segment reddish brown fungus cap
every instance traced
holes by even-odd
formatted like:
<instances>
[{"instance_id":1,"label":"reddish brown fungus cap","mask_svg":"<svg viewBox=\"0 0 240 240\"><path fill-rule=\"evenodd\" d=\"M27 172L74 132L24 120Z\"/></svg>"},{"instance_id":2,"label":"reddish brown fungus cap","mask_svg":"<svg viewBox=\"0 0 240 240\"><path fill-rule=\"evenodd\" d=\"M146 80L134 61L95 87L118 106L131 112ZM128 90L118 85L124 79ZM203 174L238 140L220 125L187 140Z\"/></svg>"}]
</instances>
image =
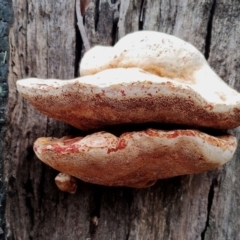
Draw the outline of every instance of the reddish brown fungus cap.
<instances>
[{"instance_id":1,"label":"reddish brown fungus cap","mask_svg":"<svg viewBox=\"0 0 240 240\"><path fill-rule=\"evenodd\" d=\"M157 179L173 177L179 175L199 173L216 168L227 162L232 157L237 145L235 137L230 135L215 137L205 134L195 130L186 130L164 131L149 129L145 131L126 133L118 138L110 133L100 132L85 137L71 138L39 138L34 145L34 151L41 160L55 169L73 176L88 182L111 186L146 187L153 184Z\"/></svg>"}]
</instances>

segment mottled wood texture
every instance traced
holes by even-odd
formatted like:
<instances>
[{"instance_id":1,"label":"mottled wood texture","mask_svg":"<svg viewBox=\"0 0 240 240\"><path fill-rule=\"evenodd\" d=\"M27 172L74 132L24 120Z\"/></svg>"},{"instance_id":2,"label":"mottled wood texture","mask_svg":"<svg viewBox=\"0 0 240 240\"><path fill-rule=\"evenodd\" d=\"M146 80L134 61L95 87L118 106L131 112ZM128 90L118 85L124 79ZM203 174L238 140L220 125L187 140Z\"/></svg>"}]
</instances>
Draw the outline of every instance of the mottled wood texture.
<instances>
[{"instance_id":1,"label":"mottled wood texture","mask_svg":"<svg viewBox=\"0 0 240 240\"><path fill-rule=\"evenodd\" d=\"M129 240L176 239L180 240L205 239L240 239L240 195L239 191L240 175L239 149L231 161L223 167L214 171L198 175L178 177L159 181L152 187L145 189L113 188L84 183L79 180L79 189L75 195L59 192L54 183L56 171L38 161L32 150L32 144L38 136L62 136L68 133L74 133L76 130L66 125L47 118L36 111L17 94L15 83L17 79L29 77L53 78L68 79L77 75L79 60L84 51L76 25L75 2L68 0L12 0L14 19L9 35L10 53L8 83L9 88L3 153L4 165L4 180L7 188L5 213L6 221L6 239L58 240L63 239L125 239ZM190 42L203 52L210 64L223 79L236 89L240 91L240 14L240 0L172 1L156 0L122 0L118 2L107 0L92 0L86 11L85 20L86 32L92 46L97 44L110 45L126 34L135 30L148 29L170 33ZM233 131L240 138L240 130Z\"/></svg>"},{"instance_id":2,"label":"mottled wood texture","mask_svg":"<svg viewBox=\"0 0 240 240\"><path fill-rule=\"evenodd\" d=\"M8 94L7 80L8 70L9 46L8 41L9 27L12 21L12 16L11 1L5 0L0 0L0 239L4 239L4 230L5 226L4 213L6 195L5 187L3 181L3 157L2 150L4 146L4 141L2 141L5 128L5 111Z\"/></svg>"}]
</instances>

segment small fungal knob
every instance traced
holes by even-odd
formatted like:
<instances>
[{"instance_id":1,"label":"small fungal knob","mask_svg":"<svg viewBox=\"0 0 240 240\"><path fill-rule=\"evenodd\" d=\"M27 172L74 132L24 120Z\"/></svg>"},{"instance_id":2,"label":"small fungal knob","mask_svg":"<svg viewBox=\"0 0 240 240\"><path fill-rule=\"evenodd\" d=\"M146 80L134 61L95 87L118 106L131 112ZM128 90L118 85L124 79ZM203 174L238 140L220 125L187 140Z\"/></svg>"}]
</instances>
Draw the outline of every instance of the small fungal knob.
<instances>
[{"instance_id":1,"label":"small fungal knob","mask_svg":"<svg viewBox=\"0 0 240 240\"><path fill-rule=\"evenodd\" d=\"M77 189L77 182L75 178L65 173L60 173L56 176L55 181L55 182L57 186L61 191L68 192L72 194L75 194Z\"/></svg>"}]
</instances>

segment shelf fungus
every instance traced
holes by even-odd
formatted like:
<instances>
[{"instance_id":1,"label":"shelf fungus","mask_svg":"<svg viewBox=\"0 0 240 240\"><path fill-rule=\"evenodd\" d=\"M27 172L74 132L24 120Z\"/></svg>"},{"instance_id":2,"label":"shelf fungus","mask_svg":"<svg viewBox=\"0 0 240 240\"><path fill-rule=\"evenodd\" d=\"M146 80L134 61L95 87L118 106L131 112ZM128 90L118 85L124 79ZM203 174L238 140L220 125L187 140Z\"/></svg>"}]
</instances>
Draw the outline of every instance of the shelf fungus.
<instances>
[{"instance_id":1,"label":"shelf fungus","mask_svg":"<svg viewBox=\"0 0 240 240\"><path fill-rule=\"evenodd\" d=\"M199 173L217 168L231 159L237 147L236 138L225 131L240 125L240 94L231 88L212 70L203 56L195 47L173 36L161 33L148 31L142 31L130 34L124 37L113 47L94 47L85 54L80 65L81 77L72 80L38 79L30 78L17 81L17 89L32 105L44 114L55 119L66 122L81 130L95 132L82 137L40 138L34 143L34 150L39 159L59 171L88 182L110 186L148 187L154 184L156 180L181 175ZM127 125L128 131L115 135L105 130L109 128L124 130ZM163 128L169 125L178 126L176 130ZM153 125L163 129L154 129ZM67 183L67 192L69 180L68 178Z\"/></svg>"}]
</instances>

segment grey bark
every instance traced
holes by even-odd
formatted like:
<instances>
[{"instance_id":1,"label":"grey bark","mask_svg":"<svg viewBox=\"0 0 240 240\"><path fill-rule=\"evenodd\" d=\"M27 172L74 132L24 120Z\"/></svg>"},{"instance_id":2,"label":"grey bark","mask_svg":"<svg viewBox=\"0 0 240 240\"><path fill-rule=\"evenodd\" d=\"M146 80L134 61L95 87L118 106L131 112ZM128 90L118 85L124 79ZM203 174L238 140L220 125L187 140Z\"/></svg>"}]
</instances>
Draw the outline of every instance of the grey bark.
<instances>
[{"instance_id":1,"label":"grey bark","mask_svg":"<svg viewBox=\"0 0 240 240\"><path fill-rule=\"evenodd\" d=\"M6 195L5 197L6 192L5 187L3 181L3 159L2 150L4 146L3 140L2 142L5 123L5 109L7 100L8 92L7 82L8 66L9 49L8 40L9 25L10 25L12 20L11 1L5 0L0 1L0 140L0 179L0 239L4 239L4 232L5 226L4 213L5 203Z\"/></svg>"},{"instance_id":2,"label":"grey bark","mask_svg":"<svg viewBox=\"0 0 240 240\"><path fill-rule=\"evenodd\" d=\"M239 148L231 161L221 168L211 172L195 175L178 177L159 181L152 187L145 189L139 189L107 187L85 183L79 180L79 188L75 195L59 192L54 183L54 178L57 172L39 161L33 153L32 146L35 139L42 136L61 136L79 131L69 126L47 118L35 110L17 93L15 84L17 79L29 77L68 79L77 76L79 60L84 51L76 23L75 2L68 0L12 0L13 23L9 25L12 16L6 13L11 7L10 1L0 0L0 34L0 62L4 52L10 50L8 65L8 92L6 104L6 90L0 93L1 102L0 109L1 129L6 129L1 139L1 158L4 170L3 180L6 187L6 195L5 218L6 222L5 239L42 239L46 240L69 239L142 239L146 240L159 239L240 239L240 194L238 190L240 182ZM240 1L208 0L198 1L128 0L115 1L105 0L92 0L85 14L85 27L91 46L99 44L111 45L126 34L133 31L145 29L165 32L179 37L191 43L203 52L209 63L226 82L239 91L240 87L240 14ZM2 90L6 84L6 64L1 64L0 69L0 84ZM239 129L232 130L239 140L240 134ZM8 44L5 40L10 26ZM6 108L5 116L1 111Z\"/></svg>"}]
</instances>

